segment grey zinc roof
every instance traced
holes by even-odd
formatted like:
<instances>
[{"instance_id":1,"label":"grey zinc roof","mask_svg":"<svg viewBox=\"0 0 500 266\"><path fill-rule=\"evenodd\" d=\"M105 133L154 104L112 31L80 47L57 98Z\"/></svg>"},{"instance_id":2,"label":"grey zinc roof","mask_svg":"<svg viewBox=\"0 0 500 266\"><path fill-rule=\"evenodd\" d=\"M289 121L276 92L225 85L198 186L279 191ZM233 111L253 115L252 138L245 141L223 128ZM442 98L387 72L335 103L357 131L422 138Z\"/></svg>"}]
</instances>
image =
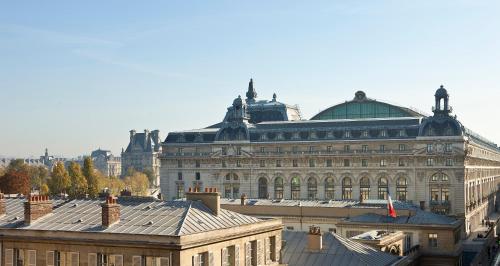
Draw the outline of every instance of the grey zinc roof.
<instances>
[{"instance_id":1,"label":"grey zinc roof","mask_svg":"<svg viewBox=\"0 0 500 266\"><path fill-rule=\"evenodd\" d=\"M54 208L51 214L46 215L28 226L24 226L23 207L24 199L6 199L7 214L0 219L0 228L13 228L35 230L94 232L172 236L180 236L233 227L240 225L250 224L263 221L257 218L222 209L218 216L214 215L208 207L197 201L155 201L133 200L119 200L120 208L120 221L107 228L101 227L101 200L86 200L54 201Z\"/></svg>"},{"instance_id":2,"label":"grey zinc roof","mask_svg":"<svg viewBox=\"0 0 500 266\"><path fill-rule=\"evenodd\" d=\"M442 225L453 225L460 222L458 220L451 217L446 216L437 214L431 212L416 210L415 215L411 216L398 216L394 218L384 215L375 214L371 213L364 214L357 216L351 217L346 220L347 221L359 223L383 223L404 224L425 225L423 224Z\"/></svg>"},{"instance_id":3,"label":"grey zinc roof","mask_svg":"<svg viewBox=\"0 0 500 266\"><path fill-rule=\"evenodd\" d=\"M283 238L286 242L283 252L283 262L291 266L298 265L316 265L320 266L327 265L364 266L366 265L379 266L391 265L400 259L400 258L378 250L368 246L343 237L333 233L329 233L323 234L323 249L318 252L312 252L307 249L308 237L308 232L287 231L283 231Z\"/></svg>"}]
</instances>

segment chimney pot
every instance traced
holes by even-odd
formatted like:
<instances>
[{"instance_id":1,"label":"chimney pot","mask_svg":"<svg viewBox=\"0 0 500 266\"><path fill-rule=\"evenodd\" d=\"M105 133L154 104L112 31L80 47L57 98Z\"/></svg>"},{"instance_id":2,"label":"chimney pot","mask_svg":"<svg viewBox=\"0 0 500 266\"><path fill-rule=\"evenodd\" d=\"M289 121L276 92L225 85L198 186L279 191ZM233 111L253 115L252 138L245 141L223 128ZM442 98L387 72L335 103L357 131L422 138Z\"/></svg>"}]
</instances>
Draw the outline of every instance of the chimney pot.
<instances>
[{"instance_id":1,"label":"chimney pot","mask_svg":"<svg viewBox=\"0 0 500 266\"><path fill-rule=\"evenodd\" d=\"M108 196L106 199L106 202L101 205L102 209L102 226L106 228L115 223L119 222L120 218L120 205L116 203L118 202L116 198L112 196Z\"/></svg>"},{"instance_id":2,"label":"chimney pot","mask_svg":"<svg viewBox=\"0 0 500 266\"><path fill-rule=\"evenodd\" d=\"M247 197L246 194L242 194L240 199L241 201L241 206L245 206L246 205L246 201Z\"/></svg>"},{"instance_id":3,"label":"chimney pot","mask_svg":"<svg viewBox=\"0 0 500 266\"><path fill-rule=\"evenodd\" d=\"M308 240L308 249L311 251L321 251L322 249L322 236L320 228L321 227L315 226L314 225L309 227Z\"/></svg>"}]
</instances>

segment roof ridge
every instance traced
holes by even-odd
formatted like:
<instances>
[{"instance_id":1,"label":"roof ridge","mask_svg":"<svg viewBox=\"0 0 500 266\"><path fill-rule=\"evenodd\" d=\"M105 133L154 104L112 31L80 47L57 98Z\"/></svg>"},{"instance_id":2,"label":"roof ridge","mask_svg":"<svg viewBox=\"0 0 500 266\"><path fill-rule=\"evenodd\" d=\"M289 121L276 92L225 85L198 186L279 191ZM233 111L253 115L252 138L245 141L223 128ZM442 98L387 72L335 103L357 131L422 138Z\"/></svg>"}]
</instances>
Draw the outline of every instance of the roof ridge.
<instances>
[{"instance_id":1,"label":"roof ridge","mask_svg":"<svg viewBox=\"0 0 500 266\"><path fill-rule=\"evenodd\" d=\"M190 212L191 208L191 207L193 203L191 200L189 203L189 205L186 211L181 219L181 223L180 227L176 230L175 235L180 235L180 234L183 229L184 224L189 212Z\"/></svg>"}]
</instances>

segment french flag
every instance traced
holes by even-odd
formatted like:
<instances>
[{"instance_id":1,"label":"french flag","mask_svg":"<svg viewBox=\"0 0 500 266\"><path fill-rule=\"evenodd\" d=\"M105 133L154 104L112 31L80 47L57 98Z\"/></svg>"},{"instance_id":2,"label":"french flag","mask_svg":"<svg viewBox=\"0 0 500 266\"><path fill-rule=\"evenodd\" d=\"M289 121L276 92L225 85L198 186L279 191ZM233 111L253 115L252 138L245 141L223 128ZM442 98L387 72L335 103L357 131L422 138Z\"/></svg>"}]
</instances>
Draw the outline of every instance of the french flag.
<instances>
[{"instance_id":1,"label":"french flag","mask_svg":"<svg viewBox=\"0 0 500 266\"><path fill-rule=\"evenodd\" d=\"M388 194L388 212L389 216L394 217L392 218L396 218L396 212L393 206L392 200L390 194Z\"/></svg>"}]
</instances>

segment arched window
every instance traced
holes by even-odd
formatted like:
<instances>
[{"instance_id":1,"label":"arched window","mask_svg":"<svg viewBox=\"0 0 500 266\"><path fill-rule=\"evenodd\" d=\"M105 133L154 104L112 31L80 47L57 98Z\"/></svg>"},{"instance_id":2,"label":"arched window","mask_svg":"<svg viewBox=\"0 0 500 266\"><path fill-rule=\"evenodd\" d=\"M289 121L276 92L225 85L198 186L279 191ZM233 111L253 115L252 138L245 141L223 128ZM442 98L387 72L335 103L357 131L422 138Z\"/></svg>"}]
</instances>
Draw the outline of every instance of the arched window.
<instances>
[{"instance_id":1,"label":"arched window","mask_svg":"<svg viewBox=\"0 0 500 266\"><path fill-rule=\"evenodd\" d=\"M333 177L329 177L325 179L325 198L328 199L334 199L334 179Z\"/></svg>"},{"instance_id":2,"label":"arched window","mask_svg":"<svg viewBox=\"0 0 500 266\"><path fill-rule=\"evenodd\" d=\"M317 197L317 182L315 178L314 177L310 177L307 182L308 192L308 199L311 200L315 200Z\"/></svg>"},{"instance_id":3,"label":"arched window","mask_svg":"<svg viewBox=\"0 0 500 266\"><path fill-rule=\"evenodd\" d=\"M258 197L262 199L267 198L268 198L268 183L266 178L262 177L258 180Z\"/></svg>"},{"instance_id":4,"label":"arched window","mask_svg":"<svg viewBox=\"0 0 500 266\"><path fill-rule=\"evenodd\" d=\"M370 181L368 177L362 177L360 181L360 195L363 200L365 200L369 199L370 189Z\"/></svg>"},{"instance_id":5,"label":"arched window","mask_svg":"<svg viewBox=\"0 0 500 266\"><path fill-rule=\"evenodd\" d=\"M387 199L388 193L388 183L387 178L383 177L380 177L378 183L378 199Z\"/></svg>"},{"instance_id":6,"label":"arched window","mask_svg":"<svg viewBox=\"0 0 500 266\"><path fill-rule=\"evenodd\" d=\"M347 200L353 199L352 198L352 183L351 178L347 177L345 177L342 181L342 199Z\"/></svg>"},{"instance_id":7,"label":"arched window","mask_svg":"<svg viewBox=\"0 0 500 266\"><path fill-rule=\"evenodd\" d=\"M407 199L407 179L404 177L400 177L397 179L396 186L396 196L397 200L404 201L408 200Z\"/></svg>"},{"instance_id":8,"label":"arched window","mask_svg":"<svg viewBox=\"0 0 500 266\"><path fill-rule=\"evenodd\" d=\"M299 177L294 176L296 177L292 177L291 182L291 199L294 200L300 199L300 181Z\"/></svg>"},{"instance_id":9,"label":"arched window","mask_svg":"<svg viewBox=\"0 0 500 266\"><path fill-rule=\"evenodd\" d=\"M274 186L275 198L278 199L283 199L283 178L281 177L276 177L274 182Z\"/></svg>"}]
</instances>

